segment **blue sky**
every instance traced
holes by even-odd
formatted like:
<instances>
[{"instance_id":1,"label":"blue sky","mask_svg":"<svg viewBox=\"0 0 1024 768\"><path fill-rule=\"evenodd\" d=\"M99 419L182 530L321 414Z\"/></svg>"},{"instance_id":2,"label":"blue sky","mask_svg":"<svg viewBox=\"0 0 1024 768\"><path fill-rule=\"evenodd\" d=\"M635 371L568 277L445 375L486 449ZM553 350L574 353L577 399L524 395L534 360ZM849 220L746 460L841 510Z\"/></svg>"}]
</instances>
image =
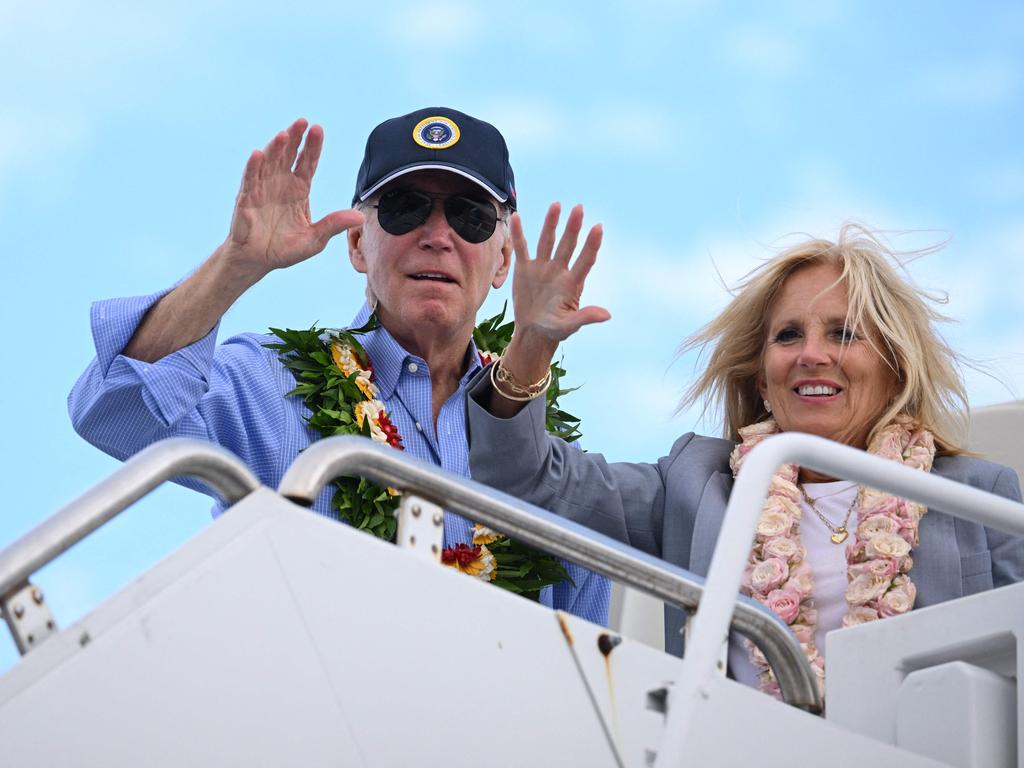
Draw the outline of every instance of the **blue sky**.
<instances>
[{"instance_id":1,"label":"blue sky","mask_svg":"<svg viewBox=\"0 0 1024 768\"><path fill-rule=\"evenodd\" d=\"M962 352L989 365L1003 382L968 371L971 400L978 405L1024 397L1024 147L1024 7L1020 3L690 2L523 3L506 13L482 3L306 3L285 16L282 5L259 2L147 3L0 2L0 248L5 266L0 315L7 332L1 477L8 496L0 522L0 546L8 543L117 467L73 433L64 407L67 391L93 354L87 315L92 300L152 292L186 275L223 239L246 156L299 115L324 125L327 139L312 198L314 216L348 205L366 134L380 120L425 106L451 105L497 124L509 142L526 229L534 236L548 202L584 203L588 221L605 224L605 243L585 299L611 309L612 322L582 331L563 350L570 383L585 385L564 404L584 419L585 446L616 459L655 460L684 430L718 431L694 412L671 416L679 394L692 377L694 360L673 361L676 344L725 305L725 288L798 231L829 237L850 217L893 232L896 247L911 248L949 239L946 249L915 262L910 272L921 286L949 294L947 338ZM209 522L207 499L170 486L155 493L37 575L64 627ZM347 323L361 299L362 279L350 269L342 238L312 261L268 277L230 310L220 332ZM15 662L13 644L0 638L0 671ZM494 293L483 310L496 310L509 293Z\"/></svg>"}]
</instances>

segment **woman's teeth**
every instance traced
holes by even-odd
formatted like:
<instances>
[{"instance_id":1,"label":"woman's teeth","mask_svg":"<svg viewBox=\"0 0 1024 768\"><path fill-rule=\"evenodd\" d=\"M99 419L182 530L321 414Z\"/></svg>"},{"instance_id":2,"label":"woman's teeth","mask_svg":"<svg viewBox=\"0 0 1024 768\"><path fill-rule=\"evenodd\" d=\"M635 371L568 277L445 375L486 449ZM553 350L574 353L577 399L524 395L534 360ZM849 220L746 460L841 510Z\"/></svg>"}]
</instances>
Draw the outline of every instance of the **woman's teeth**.
<instances>
[{"instance_id":1,"label":"woman's teeth","mask_svg":"<svg viewBox=\"0 0 1024 768\"><path fill-rule=\"evenodd\" d=\"M822 385L805 385L797 388L797 393L802 396L828 396L837 394L840 391L834 387Z\"/></svg>"}]
</instances>

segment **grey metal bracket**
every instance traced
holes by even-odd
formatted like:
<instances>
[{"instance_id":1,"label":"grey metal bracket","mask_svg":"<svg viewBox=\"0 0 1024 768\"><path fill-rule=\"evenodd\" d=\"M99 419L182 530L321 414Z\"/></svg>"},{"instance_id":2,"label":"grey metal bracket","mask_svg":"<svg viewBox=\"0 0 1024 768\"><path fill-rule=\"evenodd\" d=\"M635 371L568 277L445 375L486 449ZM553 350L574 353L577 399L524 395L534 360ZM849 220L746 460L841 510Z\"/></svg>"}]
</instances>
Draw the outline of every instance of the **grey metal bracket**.
<instances>
[{"instance_id":1,"label":"grey metal bracket","mask_svg":"<svg viewBox=\"0 0 1024 768\"><path fill-rule=\"evenodd\" d=\"M396 543L400 548L410 550L414 555L440 564L443 544L443 510L440 506L413 494L403 494L397 511L398 523Z\"/></svg>"},{"instance_id":2,"label":"grey metal bracket","mask_svg":"<svg viewBox=\"0 0 1024 768\"><path fill-rule=\"evenodd\" d=\"M45 601L42 590L27 580L18 588L0 600L0 610L8 626L20 654L24 655L35 648L51 635L56 633L57 627L53 616Z\"/></svg>"}]
</instances>

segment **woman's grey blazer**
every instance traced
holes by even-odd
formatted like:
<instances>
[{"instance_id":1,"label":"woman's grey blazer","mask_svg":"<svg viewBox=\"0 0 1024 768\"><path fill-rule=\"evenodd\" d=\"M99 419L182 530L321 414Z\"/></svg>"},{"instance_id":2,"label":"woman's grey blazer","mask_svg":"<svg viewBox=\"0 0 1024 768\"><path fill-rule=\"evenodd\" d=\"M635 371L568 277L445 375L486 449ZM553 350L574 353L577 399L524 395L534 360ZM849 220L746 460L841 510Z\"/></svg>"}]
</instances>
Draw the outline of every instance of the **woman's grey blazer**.
<instances>
[{"instance_id":1,"label":"woman's grey blazer","mask_svg":"<svg viewBox=\"0 0 1024 768\"><path fill-rule=\"evenodd\" d=\"M471 477L701 575L706 576L733 482L728 459L734 445L726 440L686 433L675 442L669 454L653 464L609 463L600 454L586 453L549 436L545 431L543 397L532 401L513 419L497 419L476 402L487 387L486 375L478 375L467 398ZM1024 579L1024 539L935 511L923 517L914 556L913 578L918 590L915 607L923 607ZM1020 483L1013 469L979 459L964 457L937 457L932 472L1020 502ZM681 613L666 611L666 650L681 654Z\"/></svg>"}]
</instances>

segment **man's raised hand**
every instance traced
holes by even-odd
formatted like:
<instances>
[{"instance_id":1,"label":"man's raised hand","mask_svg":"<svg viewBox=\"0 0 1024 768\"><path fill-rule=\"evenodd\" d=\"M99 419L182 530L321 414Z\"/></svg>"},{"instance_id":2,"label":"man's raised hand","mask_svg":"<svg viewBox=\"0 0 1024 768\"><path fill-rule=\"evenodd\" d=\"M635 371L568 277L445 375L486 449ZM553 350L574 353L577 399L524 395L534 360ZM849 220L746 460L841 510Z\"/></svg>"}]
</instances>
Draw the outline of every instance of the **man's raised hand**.
<instances>
[{"instance_id":1,"label":"man's raised hand","mask_svg":"<svg viewBox=\"0 0 1024 768\"><path fill-rule=\"evenodd\" d=\"M300 118L286 130L277 134L263 150L254 150L247 163L233 213L229 235L223 247L233 262L253 272L257 278L275 269L290 266L309 258L323 250L331 238L348 228L362 223L363 215L353 210L334 211L314 223L310 217L309 193L323 144L323 128L313 124L306 133L307 122Z\"/></svg>"},{"instance_id":2,"label":"man's raised hand","mask_svg":"<svg viewBox=\"0 0 1024 768\"><path fill-rule=\"evenodd\" d=\"M524 385L540 381L547 372L559 343L584 325L610 320L610 312L599 306L579 307L586 278L595 262L603 238L600 224L591 228L575 261L571 263L583 222L582 206L575 206L570 213L563 233L556 247L555 240L561 205L554 203L549 207L538 243L536 258L531 258L519 215L514 213L511 222L511 236L515 257L512 289L516 330L500 364L512 377ZM492 413L501 417L513 416L523 404L503 398L492 399L489 406Z\"/></svg>"},{"instance_id":3,"label":"man's raised hand","mask_svg":"<svg viewBox=\"0 0 1024 768\"><path fill-rule=\"evenodd\" d=\"M579 303L587 276L595 263L603 234L600 224L591 228L575 261L570 265L582 226L584 209L578 205L571 210L563 233L556 247L555 239L560 213L560 204L554 203L549 207L538 243L536 258L531 258L519 215L514 213L511 223L511 237L516 256L512 289L517 334L535 334L548 339L555 344L571 335L584 325L608 320L611 313L599 306L580 307Z\"/></svg>"}]
</instances>

